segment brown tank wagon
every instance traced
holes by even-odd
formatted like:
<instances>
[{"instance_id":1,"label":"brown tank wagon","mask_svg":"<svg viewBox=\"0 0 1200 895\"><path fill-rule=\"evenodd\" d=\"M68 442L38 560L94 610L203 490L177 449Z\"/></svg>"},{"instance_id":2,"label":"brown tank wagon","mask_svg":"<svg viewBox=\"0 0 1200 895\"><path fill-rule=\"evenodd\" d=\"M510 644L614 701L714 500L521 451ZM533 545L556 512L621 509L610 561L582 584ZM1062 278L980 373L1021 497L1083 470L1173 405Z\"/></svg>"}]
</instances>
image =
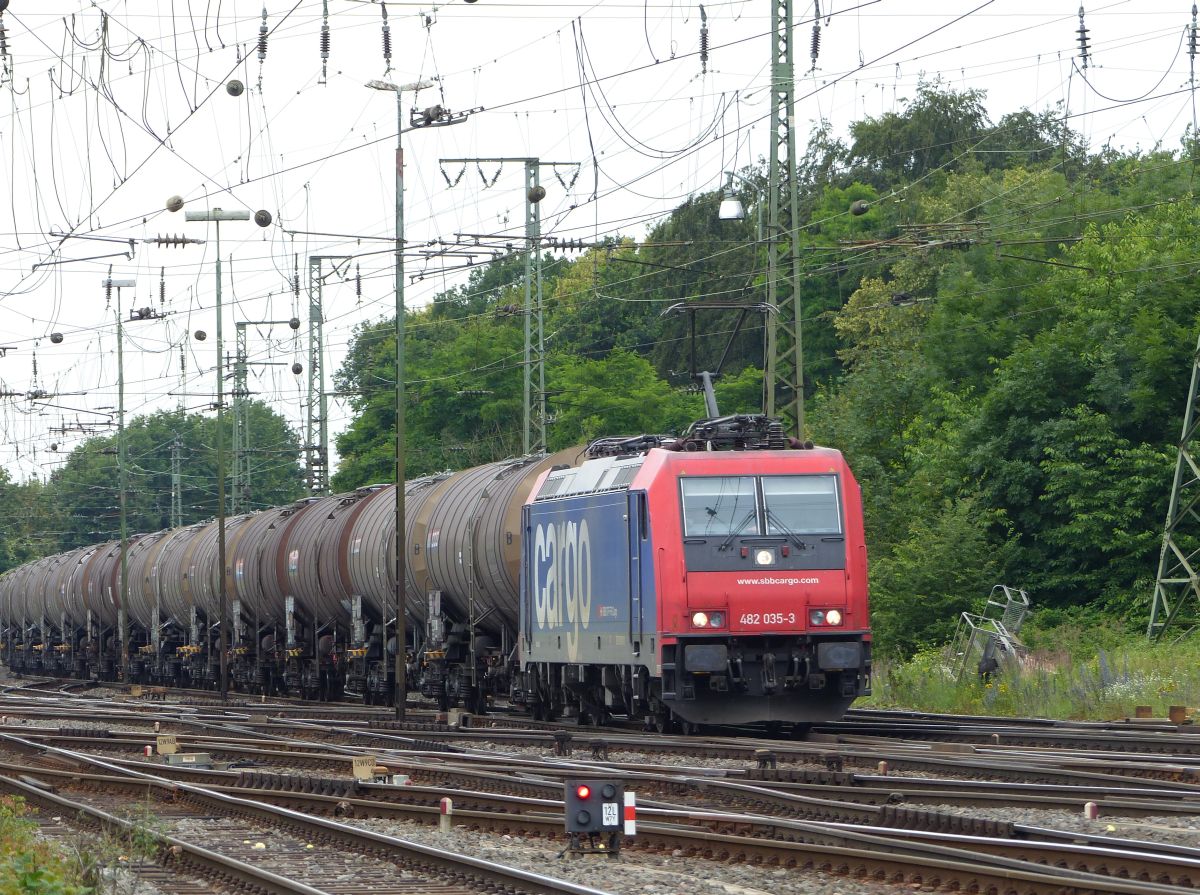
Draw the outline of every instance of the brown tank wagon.
<instances>
[{"instance_id":1,"label":"brown tank wagon","mask_svg":"<svg viewBox=\"0 0 1200 895\"><path fill-rule=\"evenodd\" d=\"M216 521L134 536L126 542L128 584L125 606L130 635L128 666L122 669L120 542L110 542L44 558L0 575L0 624L6 660L20 668L33 666L33 646L44 639L58 642L77 673L191 685L212 685L219 665L220 575L225 575L233 678L239 687L336 697L346 687L373 701L391 694L391 658L395 651L395 485L383 484L226 519L224 570L219 567L219 535ZM466 686L466 672L446 670L484 648L494 654L516 641L521 508L538 476L551 466L577 463L579 450L548 456L520 458L405 482L405 625L412 672L418 673L417 647L438 659L438 668L422 677L438 695Z\"/></svg>"}]
</instances>

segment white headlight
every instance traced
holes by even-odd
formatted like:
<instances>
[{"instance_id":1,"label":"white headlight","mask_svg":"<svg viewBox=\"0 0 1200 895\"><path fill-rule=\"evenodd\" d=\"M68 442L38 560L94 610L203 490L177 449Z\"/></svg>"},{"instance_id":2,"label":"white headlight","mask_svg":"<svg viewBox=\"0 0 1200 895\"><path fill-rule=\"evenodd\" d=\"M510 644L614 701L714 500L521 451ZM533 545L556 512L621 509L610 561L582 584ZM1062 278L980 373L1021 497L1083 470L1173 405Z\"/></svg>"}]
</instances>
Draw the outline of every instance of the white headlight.
<instances>
[{"instance_id":1,"label":"white headlight","mask_svg":"<svg viewBox=\"0 0 1200 895\"><path fill-rule=\"evenodd\" d=\"M842 615L840 611L836 609L831 609L826 612L825 618L828 625L840 625L842 621Z\"/></svg>"},{"instance_id":2,"label":"white headlight","mask_svg":"<svg viewBox=\"0 0 1200 895\"><path fill-rule=\"evenodd\" d=\"M774 551L767 549L760 549L755 552L755 563L758 565L769 565L773 564L775 558Z\"/></svg>"},{"instance_id":3,"label":"white headlight","mask_svg":"<svg viewBox=\"0 0 1200 895\"><path fill-rule=\"evenodd\" d=\"M707 626L709 621L707 613L702 612L695 612L692 617L692 623L694 627L702 628Z\"/></svg>"}]
</instances>

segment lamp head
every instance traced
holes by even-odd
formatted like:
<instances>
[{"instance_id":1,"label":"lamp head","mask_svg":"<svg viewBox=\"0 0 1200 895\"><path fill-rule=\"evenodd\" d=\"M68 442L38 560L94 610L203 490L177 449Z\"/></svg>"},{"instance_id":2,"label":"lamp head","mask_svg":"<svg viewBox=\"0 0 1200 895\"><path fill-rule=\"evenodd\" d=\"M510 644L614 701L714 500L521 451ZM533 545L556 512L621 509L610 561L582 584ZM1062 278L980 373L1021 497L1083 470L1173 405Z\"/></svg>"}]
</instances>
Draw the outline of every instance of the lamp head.
<instances>
[{"instance_id":1,"label":"lamp head","mask_svg":"<svg viewBox=\"0 0 1200 895\"><path fill-rule=\"evenodd\" d=\"M725 196L720 204L718 211L718 218L721 220L744 220L746 216L745 209L741 201L733 194L732 190L727 190Z\"/></svg>"}]
</instances>

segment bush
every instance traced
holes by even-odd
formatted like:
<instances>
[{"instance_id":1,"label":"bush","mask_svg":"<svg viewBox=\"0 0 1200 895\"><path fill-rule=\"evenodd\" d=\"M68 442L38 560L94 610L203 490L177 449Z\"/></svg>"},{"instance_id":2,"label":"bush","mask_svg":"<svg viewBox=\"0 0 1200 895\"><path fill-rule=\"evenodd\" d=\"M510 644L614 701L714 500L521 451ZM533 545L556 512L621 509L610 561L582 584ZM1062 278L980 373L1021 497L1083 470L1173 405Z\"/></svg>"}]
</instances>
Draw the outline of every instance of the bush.
<instances>
[{"instance_id":1,"label":"bush","mask_svg":"<svg viewBox=\"0 0 1200 895\"><path fill-rule=\"evenodd\" d=\"M39 840L36 834L36 824L26 818L27 810L23 800L19 798L0 798L0 895L83 895L87 890L81 886L69 869L65 859L52 844Z\"/></svg>"},{"instance_id":2,"label":"bush","mask_svg":"<svg viewBox=\"0 0 1200 895\"><path fill-rule=\"evenodd\" d=\"M934 712L1089 720L1111 720L1133 716L1138 705L1150 706L1156 717L1165 717L1170 705L1194 703L1200 688L1200 636L1194 635L1173 642L1149 643L1140 632L1127 632L1110 623L1096 627L1081 627L1075 623L1052 629L1034 624L1025 637L1030 644L1040 646L1018 665L1008 666L985 682L973 673L958 681L943 649L927 649L905 662L877 663L873 696L858 705Z\"/></svg>"}]
</instances>

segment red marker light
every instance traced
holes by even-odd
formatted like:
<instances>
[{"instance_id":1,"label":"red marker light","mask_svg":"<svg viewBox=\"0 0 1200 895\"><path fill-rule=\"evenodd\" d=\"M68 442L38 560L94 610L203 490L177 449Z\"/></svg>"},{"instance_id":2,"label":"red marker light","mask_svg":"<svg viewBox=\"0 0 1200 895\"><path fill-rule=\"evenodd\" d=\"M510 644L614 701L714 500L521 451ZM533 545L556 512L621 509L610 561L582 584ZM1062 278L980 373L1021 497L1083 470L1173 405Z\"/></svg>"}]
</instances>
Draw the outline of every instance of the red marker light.
<instances>
[{"instance_id":1,"label":"red marker light","mask_svg":"<svg viewBox=\"0 0 1200 895\"><path fill-rule=\"evenodd\" d=\"M590 788L586 785L578 785L576 793L578 798L584 800L589 799L591 792Z\"/></svg>"}]
</instances>

